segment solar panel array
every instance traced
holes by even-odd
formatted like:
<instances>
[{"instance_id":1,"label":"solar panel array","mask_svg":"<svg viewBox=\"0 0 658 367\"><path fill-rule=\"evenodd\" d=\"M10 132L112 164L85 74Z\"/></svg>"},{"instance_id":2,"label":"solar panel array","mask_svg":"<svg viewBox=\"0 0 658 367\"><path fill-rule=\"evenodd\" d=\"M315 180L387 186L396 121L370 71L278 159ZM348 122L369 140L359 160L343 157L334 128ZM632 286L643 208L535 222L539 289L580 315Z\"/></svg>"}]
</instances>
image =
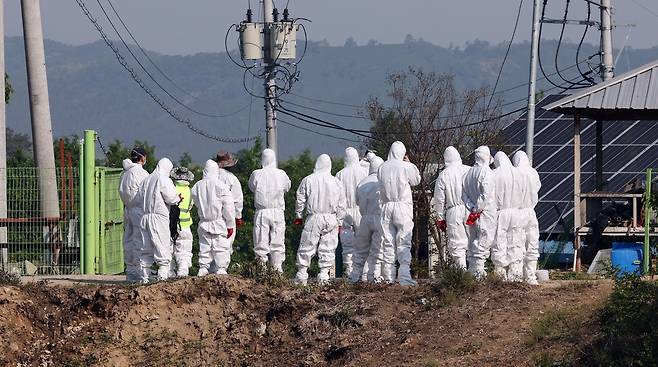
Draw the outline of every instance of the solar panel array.
<instances>
[{"instance_id":1,"label":"solar panel array","mask_svg":"<svg viewBox=\"0 0 658 367\"><path fill-rule=\"evenodd\" d=\"M541 177L542 187L539 193L540 201L536 209L542 233L552 232L558 233L564 230L557 222L561 215L568 223L573 223L573 117L544 110L543 106L561 99L564 95L553 95L545 98L537 105L535 125L534 150L534 165ZM647 121L603 121L603 167L604 191L620 191L625 184L636 178L644 178L647 168L658 167L658 115L657 120ZM582 192L594 191L596 183L596 136L596 121L587 119L581 119L581 175ZM526 118L524 114L505 128L503 133L511 150L525 149L526 129Z\"/></svg>"}]
</instances>

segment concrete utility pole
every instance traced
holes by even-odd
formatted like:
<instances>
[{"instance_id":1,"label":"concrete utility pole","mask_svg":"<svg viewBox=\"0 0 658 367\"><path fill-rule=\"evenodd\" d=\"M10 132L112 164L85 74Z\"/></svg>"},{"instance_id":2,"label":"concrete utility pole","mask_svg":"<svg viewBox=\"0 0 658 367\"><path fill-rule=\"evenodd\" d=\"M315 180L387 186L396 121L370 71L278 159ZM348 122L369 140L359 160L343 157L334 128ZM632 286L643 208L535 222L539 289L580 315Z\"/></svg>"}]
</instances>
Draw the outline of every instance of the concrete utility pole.
<instances>
[{"instance_id":1,"label":"concrete utility pole","mask_svg":"<svg viewBox=\"0 0 658 367\"><path fill-rule=\"evenodd\" d=\"M5 60L4 27L4 0L0 0L0 87L1 91L0 110L0 218L7 218L7 188L6 155L7 148L6 143L6 126L5 83ZM7 228L3 226L0 229L0 247L7 243Z\"/></svg>"},{"instance_id":2,"label":"concrete utility pole","mask_svg":"<svg viewBox=\"0 0 658 367\"><path fill-rule=\"evenodd\" d=\"M613 55L612 32L612 0L601 0L600 10L601 18L601 23L600 27L601 35L601 74L603 81L608 80L614 77L614 62Z\"/></svg>"},{"instance_id":3,"label":"concrete utility pole","mask_svg":"<svg viewBox=\"0 0 658 367\"><path fill-rule=\"evenodd\" d=\"M527 105L526 152L531 163L533 160L534 138L536 86L537 72L538 49L539 43L540 0L534 0L533 5L533 17L532 28L529 84L528 101Z\"/></svg>"},{"instance_id":4,"label":"concrete utility pole","mask_svg":"<svg viewBox=\"0 0 658 367\"><path fill-rule=\"evenodd\" d=\"M276 96L275 63L274 59L276 55L272 55L272 51L270 39L271 39L272 24L274 20L273 12L274 8L273 0L263 0L264 23L263 27L264 45L265 50L264 54L265 72L266 77L264 85L265 89L266 136L266 143L267 147L273 150L278 157L277 142L277 131L276 112L274 108L276 104Z\"/></svg>"},{"instance_id":5,"label":"concrete utility pole","mask_svg":"<svg viewBox=\"0 0 658 367\"><path fill-rule=\"evenodd\" d=\"M34 155L39 172L40 205L41 216L51 218L59 218L59 209L52 129L49 100L41 17L39 0L21 0L28 82Z\"/></svg>"}]
</instances>

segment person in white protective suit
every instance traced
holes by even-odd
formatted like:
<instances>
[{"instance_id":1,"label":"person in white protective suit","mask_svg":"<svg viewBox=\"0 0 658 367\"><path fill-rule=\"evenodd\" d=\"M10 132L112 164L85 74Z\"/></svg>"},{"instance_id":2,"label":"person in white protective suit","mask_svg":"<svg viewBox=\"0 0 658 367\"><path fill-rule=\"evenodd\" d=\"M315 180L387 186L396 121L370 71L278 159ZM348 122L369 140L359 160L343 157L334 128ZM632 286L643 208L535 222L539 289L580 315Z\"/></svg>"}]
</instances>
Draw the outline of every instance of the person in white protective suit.
<instances>
[{"instance_id":1,"label":"person in white protective suit","mask_svg":"<svg viewBox=\"0 0 658 367\"><path fill-rule=\"evenodd\" d=\"M140 199L143 213L140 223L143 241L143 246L140 258L141 278L142 283L148 283L150 274L150 268L154 262L159 266L158 275L158 280L166 280L169 276L172 257L172 249L170 240L169 213L169 206L178 204L181 200L169 175L173 167L172 163L168 158L164 158L159 161L155 170L145 179L140 188L138 195Z\"/></svg>"},{"instance_id":2,"label":"person in white protective suit","mask_svg":"<svg viewBox=\"0 0 658 367\"><path fill-rule=\"evenodd\" d=\"M125 206L124 217L124 261L126 265L126 280L130 282L136 282L141 280L141 270L139 262L143 242L140 227L140 221L143 214L138 197L139 187L149 174L142 166L146 163L147 156L145 151L141 148L135 148L131 151L130 158L123 161L123 172L120 179L119 192L121 199Z\"/></svg>"},{"instance_id":3,"label":"person in white protective suit","mask_svg":"<svg viewBox=\"0 0 658 367\"><path fill-rule=\"evenodd\" d=\"M215 261L216 269L212 273L226 275L231 257L231 243L230 238L234 232L236 221L235 216L234 199L228 187L219 180L219 168L216 162L212 160L208 160L205 165L203 173L203 179L197 182L192 188L191 193L194 204L197 208L199 219L198 229L199 245L199 269L198 276L206 276L210 271L211 262Z\"/></svg>"},{"instance_id":4,"label":"person in white protective suit","mask_svg":"<svg viewBox=\"0 0 658 367\"><path fill-rule=\"evenodd\" d=\"M384 279L390 282L393 278L394 264L396 255L399 265L397 281L402 285L416 285L410 274L412 232L414 227L413 216L413 200L411 186L419 185L421 178L418 168L408 160L403 142L396 141L391 146L387 161L382 164L378 173L378 179L381 184L381 192L382 210L381 223L383 232L384 260Z\"/></svg>"},{"instance_id":5,"label":"person in white protective suit","mask_svg":"<svg viewBox=\"0 0 658 367\"><path fill-rule=\"evenodd\" d=\"M346 200L342 183L331 174L331 158L327 155L322 153L316 160L314 172L310 175L305 177L300 184L296 194L296 214L295 225L304 225L297 253L296 263L298 270L295 280L296 284L306 284L308 279L308 268L317 250L320 271L318 275L318 282L322 284L329 281L329 272L335 262L335 253L338 242L338 228L345 215ZM303 215L305 209L307 214L306 222L304 224Z\"/></svg>"},{"instance_id":6,"label":"person in white protective suit","mask_svg":"<svg viewBox=\"0 0 658 367\"><path fill-rule=\"evenodd\" d=\"M522 241L525 247L524 268L525 279L529 284L538 285L536 276L537 264L539 257L539 225L534 207L538 204L538 194L541 187L541 183L539 175L536 170L532 167L526 153L522 151L517 151L513 157L514 166L517 167L519 174L526 177L524 190L520 208L522 221L520 225L522 230Z\"/></svg>"},{"instance_id":7,"label":"person in white protective suit","mask_svg":"<svg viewBox=\"0 0 658 367\"><path fill-rule=\"evenodd\" d=\"M175 276L184 277L189 276L189 270L192 264L192 259L193 237L191 227L193 223L191 212L193 204L190 185L194 179L194 174L185 167L177 167L172 170L170 176L174 182L177 193L182 197L182 201L178 204L180 212L177 227L177 234L172 238L173 258L176 268L172 264L170 276Z\"/></svg>"},{"instance_id":8,"label":"person in white protective suit","mask_svg":"<svg viewBox=\"0 0 658 367\"><path fill-rule=\"evenodd\" d=\"M369 176L360 182L356 190L356 201L359 207L362 219L354 240L354 263L352 272L350 275L350 282L358 282L362 277L364 266L368 262L368 281L383 282L381 266L383 262L383 240L381 222L381 208L380 191L381 185L377 177L378 170L384 160L376 156L370 159Z\"/></svg>"},{"instance_id":9,"label":"person in white protective suit","mask_svg":"<svg viewBox=\"0 0 658 367\"><path fill-rule=\"evenodd\" d=\"M249 181L249 188L254 194L255 213L253 233L254 249L257 258L267 264L269 256L269 264L280 272L283 272L282 265L285 259L285 219L284 215L285 207L284 194L290 190L291 182L285 171L277 168L275 153L272 149L265 149L262 153L262 168L252 172Z\"/></svg>"},{"instance_id":10,"label":"person in white protective suit","mask_svg":"<svg viewBox=\"0 0 658 367\"><path fill-rule=\"evenodd\" d=\"M433 200L434 208L437 215L437 227L442 231L446 232L448 251L455 265L466 270L466 254L470 237L472 233L471 227L466 225L465 223L469 214L462 197L463 193L463 180L470 167L466 165L462 164L462 160L460 155L456 148L450 146L445 149L443 157L444 157L445 168L439 174L435 184L435 188Z\"/></svg>"},{"instance_id":11,"label":"person in white protective suit","mask_svg":"<svg viewBox=\"0 0 658 367\"><path fill-rule=\"evenodd\" d=\"M497 227L496 234L491 251L491 256L496 274L504 280L521 281L523 273L523 259L525 248L521 238L520 218L521 192L525 184L525 177L519 174L517 169L513 166L507 155L499 150L494 157L494 164L496 168L493 170L494 176L495 192L497 211Z\"/></svg>"},{"instance_id":12,"label":"person in white protective suit","mask_svg":"<svg viewBox=\"0 0 658 367\"><path fill-rule=\"evenodd\" d=\"M486 275L485 263L494 240L497 227L496 216L497 212L493 172L490 168L491 158L489 147L482 146L475 149L475 163L464 176L463 193L462 197L465 205L470 214L467 222L473 222L475 232L469 242L467 258L468 262L468 270L480 280Z\"/></svg>"},{"instance_id":13,"label":"person in white protective suit","mask_svg":"<svg viewBox=\"0 0 658 367\"><path fill-rule=\"evenodd\" d=\"M356 200L355 195L357 186L368 174L360 164L358 152L354 147L348 147L345 151L345 167L336 174L336 178L342 183L344 189L346 201L346 214L340 229L339 237L342 248L343 268L343 272L344 276L349 277L352 271L353 261L353 250L354 236L358 230L361 219L361 215Z\"/></svg>"}]
</instances>

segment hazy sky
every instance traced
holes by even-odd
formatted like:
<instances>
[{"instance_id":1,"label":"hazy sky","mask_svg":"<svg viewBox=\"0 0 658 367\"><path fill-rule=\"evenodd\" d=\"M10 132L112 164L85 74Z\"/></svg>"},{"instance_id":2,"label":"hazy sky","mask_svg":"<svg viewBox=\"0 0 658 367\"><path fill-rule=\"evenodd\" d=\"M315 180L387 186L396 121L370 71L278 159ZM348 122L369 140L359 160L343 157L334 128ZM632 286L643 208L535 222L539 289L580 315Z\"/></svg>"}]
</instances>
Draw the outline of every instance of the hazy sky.
<instances>
[{"instance_id":1,"label":"hazy sky","mask_svg":"<svg viewBox=\"0 0 658 367\"><path fill-rule=\"evenodd\" d=\"M450 44L461 45L476 38L496 43L509 39L519 1L513 0L290 0L290 9L293 16L310 18L314 22L308 27L311 40L327 39L332 45L342 45L350 35L361 45L372 39L385 43L400 43L408 34L445 47ZM169 54L187 54L205 51L215 52L223 49L224 35L228 26L243 19L248 0L113 0L114 4L136 36L146 48ZM637 24L635 28L619 27L615 33L615 47L620 47L628 37L628 45L637 48L658 45L658 0L615 0L615 23L620 24ZM45 34L47 38L70 44L88 43L98 39L97 33L83 15L75 0L42 0L42 9ZM10 36L22 34L19 0L5 1L6 34ZM525 1L517 40L529 39L532 0ZM572 0L569 19L583 19L586 15L585 0ZM553 18L562 18L565 0L550 0L546 14ZM566 36L568 40L577 41L582 27L568 26ZM102 16L96 0L84 0L97 18ZM559 30L558 25L547 26L546 38L555 38ZM253 12L258 15L257 0L252 0ZM285 0L276 0L280 8L285 7ZM588 41L598 42L594 31ZM598 18L598 10L593 8L593 16ZM99 0L105 5L107 0Z\"/></svg>"}]
</instances>

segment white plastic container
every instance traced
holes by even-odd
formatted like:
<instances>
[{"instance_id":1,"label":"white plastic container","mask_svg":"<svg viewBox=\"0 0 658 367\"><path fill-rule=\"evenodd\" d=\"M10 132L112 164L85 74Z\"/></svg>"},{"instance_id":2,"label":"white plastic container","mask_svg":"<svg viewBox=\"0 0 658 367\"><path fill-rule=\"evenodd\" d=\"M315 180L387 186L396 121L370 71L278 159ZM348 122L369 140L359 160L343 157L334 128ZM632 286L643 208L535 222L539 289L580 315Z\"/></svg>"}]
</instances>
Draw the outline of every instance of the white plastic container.
<instances>
[{"instance_id":1,"label":"white plastic container","mask_svg":"<svg viewBox=\"0 0 658 367\"><path fill-rule=\"evenodd\" d=\"M547 270L537 270L536 273L537 281L540 283L548 282L549 280L549 271Z\"/></svg>"}]
</instances>

